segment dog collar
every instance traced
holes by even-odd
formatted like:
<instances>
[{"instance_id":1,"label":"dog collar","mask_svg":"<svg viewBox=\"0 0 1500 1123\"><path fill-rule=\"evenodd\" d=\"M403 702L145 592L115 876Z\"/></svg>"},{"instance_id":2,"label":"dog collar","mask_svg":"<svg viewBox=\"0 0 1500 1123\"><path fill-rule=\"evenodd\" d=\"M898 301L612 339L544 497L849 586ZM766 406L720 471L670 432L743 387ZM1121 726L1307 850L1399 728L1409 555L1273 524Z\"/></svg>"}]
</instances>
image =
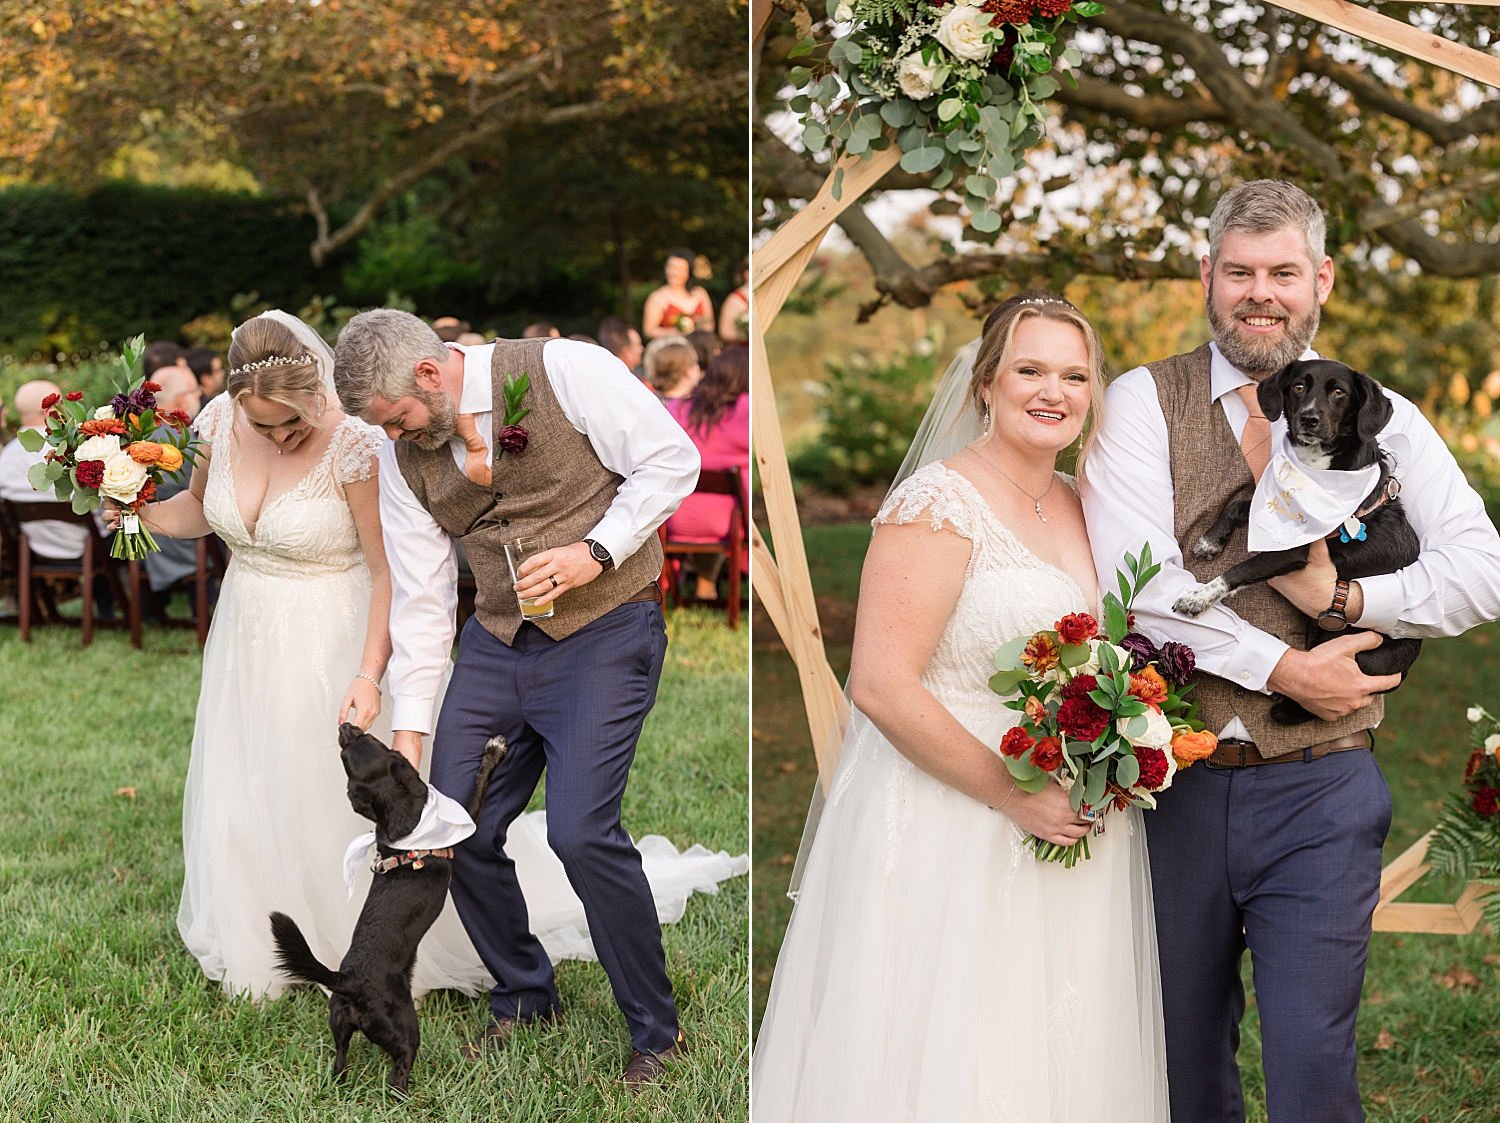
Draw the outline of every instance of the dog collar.
<instances>
[{"instance_id":1,"label":"dog collar","mask_svg":"<svg viewBox=\"0 0 1500 1123\"><path fill-rule=\"evenodd\" d=\"M1387 503L1397 498L1401 491L1401 484L1399 479L1392 475L1388 475L1380 495L1375 502L1368 507L1358 510L1325 537L1330 540L1338 538L1341 543L1347 543L1355 540L1366 541L1366 529L1362 520Z\"/></svg>"},{"instance_id":2,"label":"dog collar","mask_svg":"<svg viewBox=\"0 0 1500 1123\"><path fill-rule=\"evenodd\" d=\"M387 873L404 866L409 866L416 871L423 868L425 859L429 857L451 859L454 855L454 849L449 847L444 849L426 850L414 850L384 858L377 856L371 863L371 871L377 875Z\"/></svg>"}]
</instances>

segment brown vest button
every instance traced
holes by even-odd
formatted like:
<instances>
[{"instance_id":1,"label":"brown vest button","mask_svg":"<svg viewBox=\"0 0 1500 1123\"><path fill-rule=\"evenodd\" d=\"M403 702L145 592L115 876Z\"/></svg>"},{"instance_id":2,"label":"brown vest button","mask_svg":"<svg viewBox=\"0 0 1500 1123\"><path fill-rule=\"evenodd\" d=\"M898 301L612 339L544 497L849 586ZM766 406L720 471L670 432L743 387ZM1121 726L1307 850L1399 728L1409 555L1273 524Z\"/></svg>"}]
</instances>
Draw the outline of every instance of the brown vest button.
<instances>
[{"instance_id":1,"label":"brown vest button","mask_svg":"<svg viewBox=\"0 0 1500 1123\"><path fill-rule=\"evenodd\" d=\"M502 527L506 527L510 524L508 519L502 519L500 524Z\"/></svg>"},{"instance_id":2,"label":"brown vest button","mask_svg":"<svg viewBox=\"0 0 1500 1123\"><path fill-rule=\"evenodd\" d=\"M495 498L499 500L504 498L503 493L499 493L497 492Z\"/></svg>"},{"instance_id":3,"label":"brown vest button","mask_svg":"<svg viewBox=\"0 0 1500 1123\"><path fill-rule=\"evenodd\" d=\"M1234 689L1234 695L1237 697L1243 697L1245 693L1244 688L1237 686Z\"/></svg>"}]
</instances>

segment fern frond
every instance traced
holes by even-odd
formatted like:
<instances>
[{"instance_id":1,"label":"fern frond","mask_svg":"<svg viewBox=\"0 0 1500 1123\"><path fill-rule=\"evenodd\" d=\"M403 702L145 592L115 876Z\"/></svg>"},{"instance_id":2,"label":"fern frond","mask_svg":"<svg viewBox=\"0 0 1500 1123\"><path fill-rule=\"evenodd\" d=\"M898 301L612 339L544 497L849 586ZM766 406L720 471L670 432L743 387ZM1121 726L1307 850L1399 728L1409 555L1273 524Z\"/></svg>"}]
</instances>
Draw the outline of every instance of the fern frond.
<instances>
[{"instance_id":1,"label":"fern frond","mask_svg":"<svg viewBox=\"0 0 1500 1123\"><path fill-rule=\"evenodd\" d=\"M862 0L854 8L856 18L871 23L893 25L897 18L908 21L912 18L912 5L906 0Z\"/></svg>"},{"instance_id":2,"label":"fern frond","mask_svg":"<svg viewBox=\"0 0 1500 1123\"><path fill-rule=\"evenodd\" d=\"M1481 817L1465 804L1446 809L1429 845L1427 859L1438 873L1469 879L1477 877L1495 877L1500 870L1500 831L1497 817Z\"/></svg>"}]
</instances>

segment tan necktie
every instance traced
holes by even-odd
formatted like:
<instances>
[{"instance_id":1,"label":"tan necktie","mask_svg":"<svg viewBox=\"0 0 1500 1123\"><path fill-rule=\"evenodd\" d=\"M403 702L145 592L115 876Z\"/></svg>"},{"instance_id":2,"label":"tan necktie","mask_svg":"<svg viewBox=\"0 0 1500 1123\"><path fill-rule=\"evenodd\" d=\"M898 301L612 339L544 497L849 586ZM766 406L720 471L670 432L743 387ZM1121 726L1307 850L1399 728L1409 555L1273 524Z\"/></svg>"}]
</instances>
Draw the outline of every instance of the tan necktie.
<instances>
[{"instance_id":1,"label":"tan necktie","mask_svg":"<svg viewBox=\"0 0 1500 1123\"><path fill-rule=\"evenodd\" d=\"M456 419L456 433L464 442L466 449L464 472L470 479L482 486L490 486L492 479L492 472L489 461L489 451L478 431L472 414L460 414Z\"/></svg>"},{"instance_id":2,"label":"tan necktie","mask_svg":"<svg viewBox=\"0 0 1500 1123\"><path fill-rule=\"evenodd\" d=\"M1258 385L1250 384L1235 388L1247 406L1248 414L1240 439L1240 448L1257 484L1270 460L1271 424L1262 411L1257 398Z\"/></svg>"}]
</instances>

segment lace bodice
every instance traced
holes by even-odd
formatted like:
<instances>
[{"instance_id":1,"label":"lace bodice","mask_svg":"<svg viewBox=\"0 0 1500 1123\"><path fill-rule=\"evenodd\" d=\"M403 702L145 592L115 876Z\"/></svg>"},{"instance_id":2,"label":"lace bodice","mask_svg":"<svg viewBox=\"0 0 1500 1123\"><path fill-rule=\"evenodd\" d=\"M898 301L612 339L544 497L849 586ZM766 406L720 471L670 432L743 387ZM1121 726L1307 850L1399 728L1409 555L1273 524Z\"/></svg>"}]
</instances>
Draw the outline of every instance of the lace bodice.
<instances>
[{"instance_id":1,"label":"lace bodice","mask_svg":"<svg viewBox=\"0 0 1500 1123\"><path fill-rule=\"evenodd\" d=\"M1095 611L1072 576L1034 556L998 519L975 487L963 476L937 461L918 470L889 495L872 524L930 522L934 530L948 528L973 542L964 588L921 681L971 731L991 722L998 712L1005 713L1003 700L989 689L995 651L1017 636L1050 627L1067 613Z\"/></svg>"},{"instance_id":2,"label":"lace bodice","mask_svg":"<svg viewBox=\"0 0 1500 1123\"><path fill-rule=\"evenodd\" d=\"M340 422L320 460L294 488L270 500L262 509L253 534L245 528L234 490L234 406L227 394L216 397L201 413L194 427L201 438L214 446L204 498L204 514L217 535L230 547L237 562L270 575L295 578L341 572L363 563L363 553L344 489L346 483L369 479L376 473L378 449L385 437L379 430L351 416Z\"/></svg>"}]
</instances>

